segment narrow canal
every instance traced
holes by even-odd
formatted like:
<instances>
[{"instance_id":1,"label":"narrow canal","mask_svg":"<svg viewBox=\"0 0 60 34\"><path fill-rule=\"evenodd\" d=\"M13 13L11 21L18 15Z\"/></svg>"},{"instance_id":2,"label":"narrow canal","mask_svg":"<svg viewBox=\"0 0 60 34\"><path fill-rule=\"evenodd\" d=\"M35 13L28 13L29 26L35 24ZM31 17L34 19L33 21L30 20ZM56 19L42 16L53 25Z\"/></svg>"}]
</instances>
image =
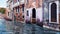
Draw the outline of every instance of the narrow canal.
<instances>
[{"instance_id":1,"label":"narrow canal","mask_svg":"<svg viewBox=\"0 0 60 34\"><path fill-rule=\"evenodd\" d=\"M13 32L8 30L6 24L7 26L6 21L6 20L2 18L0 18L0 34L13 34Z\"/></svg>"},{"instance_id":2,"label":"narrow canal","mask_svg":"<svg viewBox=\"0 0 60 34\"><path fill-rule=\"evenodd\" d=\"M19 27L15 27L18 29L15 33L16 34L60 34L60 32L58 31L56 31L49 29L41 27L35 24L25 24L27 23L24 24L20 23L20 25L18 21L18 25L16 22L15 25ZM20 28L20 29L19 30L19 28Z\"/></svg>"},{"instance_id":3,"label":"narrow canal","mask_svg":"<svg viewBox=\"0 0 60 34\"><path fill-rule=\"evenodd\" d=\"M54 31L54 30L50 30L51 29L43 28L43 27L41 27L35 24L22 24L20 23L20 24L17 24L17 25L15 24L16 26L18 26L17 30L14 30L14 31L16 31L16 32L12 32L12 31L10 31L7 29L7 26L6 26L7 24L6 24L6 20L5 19L0 19L0 34L60 34L60 32L57 31ZM11 28L12 26L9 26ZM13 30L13 29L12 30Z\"/></svg>"},{"instance_id":4,"label":"narrow canal","mask_svg":"<svg viewBox=\"0 0 60 34\"><path fill-rule=\"evenodd\" d=\"M23 30L24 33L22 34L60 34L60 32L58 31L56 31L49 29L41 27L35 24L26 24L23 29L24 31Z\"/></svg>"}]
</instances>

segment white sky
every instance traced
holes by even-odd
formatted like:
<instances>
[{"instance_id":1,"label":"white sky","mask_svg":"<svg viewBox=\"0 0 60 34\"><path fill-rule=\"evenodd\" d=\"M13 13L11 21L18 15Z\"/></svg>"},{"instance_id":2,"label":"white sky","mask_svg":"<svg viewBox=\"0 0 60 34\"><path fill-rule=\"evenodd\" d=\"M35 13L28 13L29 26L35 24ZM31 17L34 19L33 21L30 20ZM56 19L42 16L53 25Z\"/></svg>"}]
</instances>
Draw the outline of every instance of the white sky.
<instances>
[{"instance_id":1,"label":"white sky","mask_svg":"<svg viewBox=\"0 0 60 34\"><path fill-rule=\"evenodd\" d=\"M7 4L6 3L7 0L0 0L0 7L2 7L6 8Z\"/></svg>"}]
</instances>

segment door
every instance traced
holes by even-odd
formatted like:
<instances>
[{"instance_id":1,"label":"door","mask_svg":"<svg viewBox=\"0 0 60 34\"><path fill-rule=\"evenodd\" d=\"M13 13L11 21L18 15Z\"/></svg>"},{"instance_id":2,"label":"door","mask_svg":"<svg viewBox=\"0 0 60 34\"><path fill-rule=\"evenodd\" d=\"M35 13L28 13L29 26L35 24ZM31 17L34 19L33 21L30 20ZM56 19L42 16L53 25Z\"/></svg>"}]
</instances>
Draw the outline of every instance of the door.
<instances>
[{"instance_id":1,"label":"door","mask_svg":"<svg viewBox=\"0 0 60 34\"><path fill-rule=\"evenodd\" d=\"M32 18L36 18L36 9L34 7L32 10Z\"/></svg>"},{"instance_id":2,"label":"door","mask_svg":"<svg viewBox=\"0 0 60 34\"><path fill-rule=\"evenodd\" d=\"M34 7L32 10L32 22L35 23L36 23L36 9Z\"/></svg>"}]
</instances>

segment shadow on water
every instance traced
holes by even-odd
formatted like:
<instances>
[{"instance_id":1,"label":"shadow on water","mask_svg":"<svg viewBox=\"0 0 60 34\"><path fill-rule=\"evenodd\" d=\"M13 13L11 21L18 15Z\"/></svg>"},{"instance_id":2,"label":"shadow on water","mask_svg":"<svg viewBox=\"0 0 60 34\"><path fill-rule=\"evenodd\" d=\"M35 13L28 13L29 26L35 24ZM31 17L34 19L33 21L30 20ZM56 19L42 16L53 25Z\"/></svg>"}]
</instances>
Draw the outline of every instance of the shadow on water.
<instances>
[{"instance_id":1,"label":"shadow on water","mask_svg":"<svg viewBox=\"0 0 60 34\"><path fill-rule=\"evenodd\" d=\"M60 32L58 31L56 31L49 29L41 27L35 24L25 24L23 30L24 33L22 34L59 34Z\"/></svg>"},{"instance_id":2,"label":"shadow on water","mask_svg":"<svg viewBox=\"0 0 60 34\"><path fill-rule=\"evenodd\" d=\"M26 23L23 24L23 23L18 24L20 23L16 24L15 25L20 27L20 31L19 34L60 34L60 32L59 31L55 31L50 29L44 28L39 25L36 24Z\"/></svg>"}]
</instances>

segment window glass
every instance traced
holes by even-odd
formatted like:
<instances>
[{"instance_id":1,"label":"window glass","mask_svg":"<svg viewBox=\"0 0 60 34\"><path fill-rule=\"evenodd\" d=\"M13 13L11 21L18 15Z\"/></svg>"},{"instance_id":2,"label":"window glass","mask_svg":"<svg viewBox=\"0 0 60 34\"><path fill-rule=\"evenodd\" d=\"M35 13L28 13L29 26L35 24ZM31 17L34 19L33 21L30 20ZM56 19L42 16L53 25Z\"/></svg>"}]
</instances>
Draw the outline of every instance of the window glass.
<instances>
[{"instance_id":1,"label":"window glass","mask_svg":"<svg viewBox=\"0 0 60 34\"><path fill-rule=\"evenodd\" d=\"M18 7L18 14L19 12L19 5Z\"/></svg>"},{"instance_id":2,"label":"window glass","mask_svg":"<svg viewBox=\"0 0 60 34\"><path fill-rule=\"evenodd\" d=\"M29 16L29 13L27 9L27 16Z\"/></svg>"},{"instance_id":3,"label":"window glass","mask_svg":"<svg viewBox=\"0 0 60 34\"><path fill-rule=\"evenodd\" d=\"M24 3L22 6L22 10L24 13Z\"/></svg>"},{"instance_id":4,"label":"window glass","mask_svg":"<svg viewBox=\"0 0 60 34\"><path fill-rule=\"evenodd\" d=\"M8 15L9 17L9 13L8 11Z\"/></svg>"},{"instance_id":5,"label":"window glass","mask_svg":"<svg viewBox=\"0 0 60 34\"><path fill-rule=\"evenodd\" d=\"M52 3L51 6L51 21L53 22L57 22L57 7L56 3Z\"/></svg>"}]
</instances>

